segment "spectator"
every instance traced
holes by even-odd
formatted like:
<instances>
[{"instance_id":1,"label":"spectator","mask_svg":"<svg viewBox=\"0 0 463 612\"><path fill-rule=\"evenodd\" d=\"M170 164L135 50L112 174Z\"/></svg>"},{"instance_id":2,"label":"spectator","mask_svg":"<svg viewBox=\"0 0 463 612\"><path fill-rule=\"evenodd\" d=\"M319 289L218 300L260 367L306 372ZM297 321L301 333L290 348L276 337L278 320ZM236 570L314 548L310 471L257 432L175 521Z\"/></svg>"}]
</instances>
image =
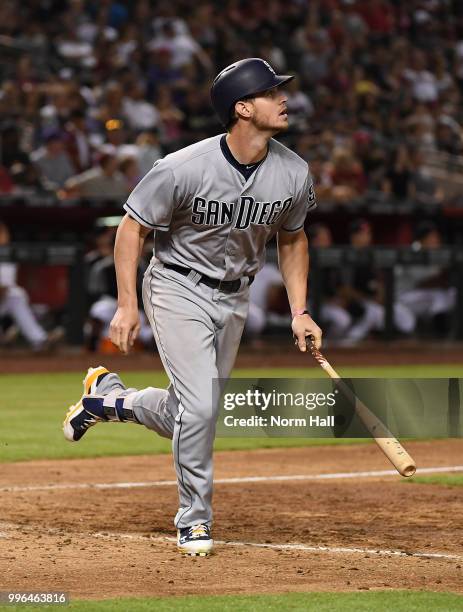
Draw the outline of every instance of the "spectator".
<instances>
[{"instance_id":1,"label":"spectator","mask_svg":"<svg viewBox=\"0 0 463 612\"><path fill-rule=\"evenodd\" d=\"M438 118L436 129L436 148L439 150L454 156L461 155L463 150L462 131L457 122L450 117L443 115Z\"/></svg>"},{"instance_id":2,"label":"spectator","mask_svg":"<svg viewBox=\"0 0 463 612\"><path fill-rule=\"evenodd\" d=\"M353 318L353 323L347 334L347 342L355 343L366 338L371 331L380 332L384 330L385 312L383 303L384 295L384 289L382 281L377 271L367 257L365 263L345 270L344 275L344 285L340 291L345 301L346 307ZM351 246L358 250L363 251L372 245L372 231L371 226L365 219L357 219L350 225L349 236ZM398 331L404 334L409 334L413 332L415 325L415 317L403 303L395 303L394 308L394 323Z\"/></svg>"},{"instance_id":3,"label":"spectator","mask_svg":"<svg viewBox=\"0 0 463 612\"><path fill-rule=\"evenodd\" d=\"M136 141L137 149L137 158L140 177L143 177L153 166L156 160L160 159L163 155L162 149L160 145L158 133L155 129L150 131L143 132L138 136Z\"/></svg>"},{"instance_id":4,"label":"spectator","mask_svg":"<svg viewBox=\"0 0 463 612\"><path fill-rule=\"evenodd\" d=\"M316 191L317 201L320 202L333 199L333 180L328 166L322 155L316 155L310 159L310 169L314 183L316 186ZM330 245L322 245L326 247Z\"/></svg>"},{"instance_id":5,"label":"spectator","mask_svg":"<svg viewBox=\"0 0 463 612\"><path fill-rule=\"evenodd\" d=\"M392 161L389 166L389 169L383 181L383 191L387 194L392 194L399 200L403 200L409 197L410 193L410 184L412 169L412 163L408 149L405 144L399 144L392 157Z\"/></svg>"},{"instance_id":6,"label":"spectator","mask_svg":"<svg viewBox=\"0 0 463 612\"><path fill-rule=\"evenodd\" d=\"M435 103L439 95L438 83L434 74L428 70L426 58L424 52L418 49L413 49L410 67L405 70L403 76L405 80L409 83L414 97L418 102L427 103Z\"/></svg>"},{"instance_id":7,"label":"spectator","mask_svg":"<svg viewBox=\"0 0 463 612\"><path fill-rule=\"evenodd\" d=\"M314 111L313 105L308 95L300 89L300 82L298 78L294 78L288 85L287 90L287 102L289 126L289 130L292 130L298 133L302 133L307 129L309 120Z\"/></svg>"},{"instance_id":8,"label":"spectator","mask_svg":"<svg viewBox=\"0 0 463 612\"><path fill-rule=\"evenodd\" d=\"M57 50L58 54L62 59L78 65L90 67L95 65L96 59L93 53L93 47L91 43L79 38L78 33L73 24L69 23L65 31L60 34L57 41Z\"/></svg>"},{"instance_id":9,"label":"spectator","mask_svg":"<svg viewBox=\"0 0 463 612\"><path fill-rule=\"evenodd\" d=\"M116 45L117 54L119 63L122 67L128 65L133 58L134 53L139 47L140 41L136 24L132 22L130 23L126 23L122 30L121 29L120 37Z\"/></svg>"},{"instance_id":10,"label":"spectator","mask_svg":"<svg viewBox=\"0 0 463 612\"><path fill-rule=\"evenodd\" d=\"M313 86L325 80L329 74L330 62L334 54L334 50L325 30L319 30L314 32L310 25L296 32L295 39L296 50L301 53L300 68L301 78L307 83Z\"/></svg>"},{"instance_id":11,"label":"spectator","mask_svg":"<svg viewBox=\"0 0 463 612\"><path fill-rule=\"evenodd\" d=\"M159 126L162 131L162 137L164 142L169 143L180 143L182 135L182 125L184 118L184 114L176 105L170 88L166 86L161 86L158 88L157 99L157 107L159 115Z\"/></svg>"},{"instance_id":12,"label":"spectator","mask_svg":"<svg viewBox=\"0 0 463 612\"><path fill-rule=\"evenodd\" d=\"M67 153L64 147L63 138L62 134L57 131L53 130L47 133L44 137L44 145L32 153L31 158L40 170L42 176L46 181L50 189L58 189L63 187L68 179L75 174L75 170Z\"/></svg>"},{"instance_id":13,"label":"spectator","mask_svg":"<svg viewBox=\"0 0 463 612\"><path fill-rule=\"evenodd\" d=\"M333 153L333 160L330 172L333 185L333 197L339 202L343 202L351 200L361 195L366 190L366 179L360 162L356 159L348 148L344 147L336 147Z\"/></svg>"},{"instance_id":14,"label":"spectator","mask_svg":"<svg viewBox=\"0 0 463 612\"><path fill-rule=\"evenodd\" d=\"M208 99L208 92L203 91L191 88L187 93L184 105L182 106L182 110L184 117L182 125L184 136L188 142L194 142L211 136L217 132L218 124L217 119Z\"/></svg>"},{"instance_id":15,"label":"spectator","mask_svg":"<svg viewBox=\"0 0 463 612\"><path fill-rule=\"evenodd\" d=\"M369 0L369 3L361 3L358 8L358 12L363 19L369 30L373 34L377 37L386 37L392 34L395 22L393 8L390 3L383 0Z\"/></svg>"},{"instance_id":16,"label":"spectator","mask_svg":"<svg viewBox=\"0 0 463 612\"><path fill-rule=\"evenodd\" d=\"M128 153L128 140L130 140L129 131L125 122L118 119L110 119L105 124L104 138L100 140L98 148L102 151L105 151L113 154L119 157ZM129 144L129 149L132 147Z\"/></svg>"},{"instance_id":17,"label":"spectator","mask_svg":"<svg viewBox=\"0 0 463 612\"><path fill-rule=\"evenodd\" d=\"M409 144L414 146L415 148L430 149L435 148L435 131L436 121L428 106L422 104L418 104L406 120L407 135Z\"/></svg>"},{"instance_id":18,"label":"spectator","mask_svg":"<svg viewBox=\"0 0 463 612\"><path fill-rule=\"evenodd\" d=\"M5 123L1 130L0 153L2 166L9 172L13 166L29 167L31 163L28 153L24 151L20 143L20 136L18 127L13 123Z\"/></svg>"},{"instance_id":19,"label":"spectator","mask_svg":"<svg viewBox=\"0 0 463 612\"><path fill-rule=\"evenodd\" d=\"M134 83L122 101L122 112L128 123L130 128L135 131L152 129L158 126L159 120L159 114L155 106L144 99L144 92L140 84Z\"/></svg>"},{"instance_id":20,"label":"spectator","mask_svg":"<svg viewBox=\"0 0 463 612\"><path fill-rule=\"evenodd\" d=\"M30 163L26 165L18 162L13 165L10 169L10 175L14 184L13 193L17 195L33 195L48 192L48 187L45 180L43 181L38 167Z\"/></svg>"},{"instance_id":21,"label":"spectator","mask_svg":"<svg viewBox=\"0 0 463 612\"><path fill-rule=\"evenodd\" d=\"M353 135L353 148L354 154L361 164L369 190L380 190L384 177L387 173L388 161L387 155L385 149L385 144L378 133L365 130L358 130Z\"/></svg>"},{"instance_id":22,"label":"spectator","mask_svg":"<svg viewBox=\"0 0 463 612\"><path fill-rule=\"evenodd\" d=\"M121 174L124 178L126 183L126 187L129 193L132 191L141 178L140 171L136 158L128 156L119 161L118 169Z\"/></svg>"},{"instance_id":23,"label":"spectator","mask_svg":"<svg viewBox=\"0 0 463 612\"><path fill-rule=\"evenodd\" d=\"M455 83L450 73L447 69L447 61L443 53L439 53L435 59L435 64L434 71L436 82L436 86L440 97L443 94L454 87Z\"/></svg>"},{"instance_id":24,"label":"spectator","mask_svg":"<svg viewBox=\"0 0 463 612\"><path fill-rule=\"evenodd\" d=\"M19 85L13 81L7 80L3 82L0 92L0 119L5 120L10 119L14 119L15 114L23 112L23 101Z\"/></svg>"},{"instance_id":25,"label":"spectator","mask_svg":"<svg viewBox=\"0 0 463 612\"><path fill-rule=\"evenodd\" d=\"M443 196L442 190L438 186L435 180L425 165L423 152L418 149L411 153L412 169L410 179L410 197L418 204L426 206L432 204L437 204L442 202Z\"/></svg>"},{"instance_id":26,"label":"spectator","mask_svg":"<svg viewBox=\"0 0 463 612\"><path fill-rule=\"evenodd\" d=\"M160 29L160 30L149 44L149 49L155 51L161 49L165 49L169 51L171 60L170 64L173 69L180 69L189 64L196 59L207 69L211 68L209 59L200 46L190 35L186 28L179 29L173 20L165 20Z\"/></svg>"},{"instance_id":27,"label":"spectator","mask_svg":"<svg viewBox=\"0 0 463 612\"><path fill-rule=\"evenodd\" d=\"M395 270L396 278L396 293L399 304L403 305L417 318L429 321L436 332L441 334L449 332L450 320L449 316L456 304L456 287L449 287L448 271L443 266L424 264L421 265L397 266ZM437 249L442 246L442 237L437 227L433 222L423 221L415 230L415 240L412 245L415 250L422 251Z\"/></svg>"},{"instance_id":28,"label":"spectator","mask_svg":"<svg viewBox=\"0 0 463 612\"><path fill-rule=\"evenodd\" d=\"M102 296L102 288L100 285L100 275L94 273L97 263L104 259L113 257L115 239L117 226L110 223L104 218L97 220L96 226L92 238L92 249L84 256L84 273L86 292L87 312L89 312L92 305ZM99 345L102 328L101 320L89 317L84 327L84 335L87 348L92 352L96 351ZM120 218L116 219L119 223Z\"/></svg>"},{"instance_id":29,"label":"spectator","mask_svg":"<svg viewBox=\"0 0 463 612\"><path fill-rule=\"evenodd\" d=\"M69 197L100 197L119 199L126 197L130 193L126 183L118 168L118 161L116 157L108 152L101 155L99 165L71 178L67 181L65 186Z\"/></svg>"},{"instance_id":30,"label":"spectator","mask_svg":"<svg viewBox=\"0 0 463 612\"><path fill-rule=\"evenodd\" d=\"M77 109L71 112L69 119L65 126L64 140L66 150L76 171L82 172L90 167L92 162L92 149L89 136L90 136L85 113L82 109Z\"/></svg>"},{"instance_id":31,"label":"spectator","mask_svg":"<svg viewBox=\"0 0 463 612\"><path fill-rule=\"evenodd\" d=\"M170 88L173 93L183 91L188 85L183 72L180 68L173 68L171 60L171 52L168 48L162 47L153 49L149 54L149 61L147 73L147 94L150 99L157 95L159 87L166 86Z\"/></svg>"},{"instance_id":32,"label":"spectator","mask_svg":"<svg viewBox=\"0 0 463 612\"><path fill-rule=\"evenodd\" d=\"M117 82L113 81L107 85L102 98L102 102L97 111L97 119L104 125L106 125L108 121L117 120L123 121L124 117L124 110L123 101L124 95L122 86Z\"/></svg>"}]
</instances>

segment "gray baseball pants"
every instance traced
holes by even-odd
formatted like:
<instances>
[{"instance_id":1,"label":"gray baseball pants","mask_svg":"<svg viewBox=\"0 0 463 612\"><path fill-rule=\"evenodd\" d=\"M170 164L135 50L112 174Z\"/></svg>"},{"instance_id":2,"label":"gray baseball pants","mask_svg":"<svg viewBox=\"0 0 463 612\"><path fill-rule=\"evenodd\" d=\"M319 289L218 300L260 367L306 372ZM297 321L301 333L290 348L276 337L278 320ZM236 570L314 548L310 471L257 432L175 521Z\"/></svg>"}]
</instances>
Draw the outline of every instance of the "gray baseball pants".
<instances>
[{"instance_id":1,"label":"gray baseball pants","mask_svg":"<svg viewBox=\"0 0 463 612\"><path fill-rule=\"evenodd\" d=\"M199 282L199 275L193 272L187 277L165 267L154 257L145 274L143 289L144 308L151 325L163 365L171 382L167 390L150 387L142 390L125 389L117 375L110 375L103 380L98 392L105 394L121 391L125 397L124 406L132 409L139 422L160 435L171 439L179 492L179 508L174 521L177 528L212 522L213 446L218 409L218 393L213 391L213 379L228 377L235 361L248 309L249 289L245 278L239 291L231 294L210 288Z\"/></svg>"}]
</instances>

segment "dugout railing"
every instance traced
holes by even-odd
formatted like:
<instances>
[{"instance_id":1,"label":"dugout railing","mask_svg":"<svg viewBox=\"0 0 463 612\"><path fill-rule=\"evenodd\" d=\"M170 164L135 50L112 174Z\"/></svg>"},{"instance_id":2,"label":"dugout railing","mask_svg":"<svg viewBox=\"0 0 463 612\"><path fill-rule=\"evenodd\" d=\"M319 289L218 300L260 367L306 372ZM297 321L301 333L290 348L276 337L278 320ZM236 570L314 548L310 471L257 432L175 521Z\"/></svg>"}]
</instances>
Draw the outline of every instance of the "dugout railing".
<instances>
[{"instance_id":1,"label":"dugout railing","mask_svg":"<svg viewBox=\"0 0 463 612\"><path fill-rule=\"evenodd\" d=\"M358 266L371 266L380 272L384 282L385 327L384 337L387 341L394 338L393 309L395 298L394 266L426 265L443 267L449 270L450 285L456 287L457 293L456 305L453 315L451 337L459 340L463 339L463 247L447 247L429 250L419 250L409 247L378 247L359 249L346 246L310 250L310 292L314 319L317 320L320 311L324 271L331 268L339 269ZM28 243L12 243L9 245L0 247L0 262L14 262L20 264L33 264L51 266L66 266L68 279L68 298L65 307L65 324L67 343L76 346L83 344L83 332L86 315L87 302L86 271L84 264L84 246L79 244L69 245L45 243L32 244ZM268 260L274 259L274 254L270 251Z\"/></svg>"},{"instance_id":2,"label":"dugout railing","mask_svg":"<svg viewBox=\"0 0 463 612\"><path fill-rule=\"evenodd\" d=\"M320 248L311 249L310 293L312 297L313 318L317 320L320 311L323 281L323 272L331 268L341 269L354 266L370 266L381 274L384 284L385 327L383 337L387 340L393 339L395 334L393 308L394 302L396 298L394 270L396 266L436 266L448 270L449 280L449 285L455 287L457 293L455 309L452 314L451 337L459 340L463 339L463 247L445 247L437 249L422 249L418 250L412 247L374 247L361 249L348 246Z\"/></svg>"}]
</instances>

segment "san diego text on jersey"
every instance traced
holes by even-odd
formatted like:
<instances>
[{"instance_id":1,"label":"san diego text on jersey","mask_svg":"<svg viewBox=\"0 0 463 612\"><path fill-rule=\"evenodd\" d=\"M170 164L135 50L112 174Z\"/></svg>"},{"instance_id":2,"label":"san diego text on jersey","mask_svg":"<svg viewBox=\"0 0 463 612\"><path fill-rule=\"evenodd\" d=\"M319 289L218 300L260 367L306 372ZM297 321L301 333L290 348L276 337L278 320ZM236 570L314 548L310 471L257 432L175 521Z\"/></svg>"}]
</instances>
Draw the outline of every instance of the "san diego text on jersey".
<instances>
[{"instance_id":1,"label":"san diego text on jersey","mask_svg":"<svg viewBox=\"0 0 463 612\"><path fill-rule=\"evenodd\" d=\"M247 229L251 224L256 225L273 225L284 215L291 205L292 201L292 197L276 200L272 202L259 202L250 196L241 196L238 202L225 202L211 199L210 201L198 196L194 198L192 209L192 223L196 225L209 225L213 226L231 224L237 229Z\"/></svg>"}]
</instances>

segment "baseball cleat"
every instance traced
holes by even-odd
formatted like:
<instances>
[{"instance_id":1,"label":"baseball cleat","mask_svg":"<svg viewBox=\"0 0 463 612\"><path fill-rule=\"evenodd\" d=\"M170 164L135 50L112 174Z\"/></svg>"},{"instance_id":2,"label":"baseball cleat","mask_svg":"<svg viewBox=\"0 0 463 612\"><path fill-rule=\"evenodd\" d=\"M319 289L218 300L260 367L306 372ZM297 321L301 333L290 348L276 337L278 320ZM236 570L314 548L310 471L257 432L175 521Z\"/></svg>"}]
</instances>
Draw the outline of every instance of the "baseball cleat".
<instances>
[{"instance_id":1,"label":"baseball cleat","mask_svg":"<svg viewBox=\"0 0 463 612\"><path fill-rule=\"evenodd\" d=\"M84 392L78 402L69 408L65 419L63 423L63 430L65 438L71 442L80 440L89 428L98 422L107 419L104 414L103 405L102 401L94 401L98 398L87 397L95 394L99 384L109 372L104 366L99 366L95 368L89 368L86 376L83 381Z\"/></svg>"},{"instance_id":2,"label":"baseball cleat","mask_svg":"<svg viewBox=\"0 0 463 612\"><path fill-rule=\"evenodd\" d=\"M179 529L178 532L177 546L179 551L183 554L190 556L207 556L212 552L213 544L213 539L211 538L210 529L206 524L200 524L193 526Z\"/></svg>"}]
</instances>

